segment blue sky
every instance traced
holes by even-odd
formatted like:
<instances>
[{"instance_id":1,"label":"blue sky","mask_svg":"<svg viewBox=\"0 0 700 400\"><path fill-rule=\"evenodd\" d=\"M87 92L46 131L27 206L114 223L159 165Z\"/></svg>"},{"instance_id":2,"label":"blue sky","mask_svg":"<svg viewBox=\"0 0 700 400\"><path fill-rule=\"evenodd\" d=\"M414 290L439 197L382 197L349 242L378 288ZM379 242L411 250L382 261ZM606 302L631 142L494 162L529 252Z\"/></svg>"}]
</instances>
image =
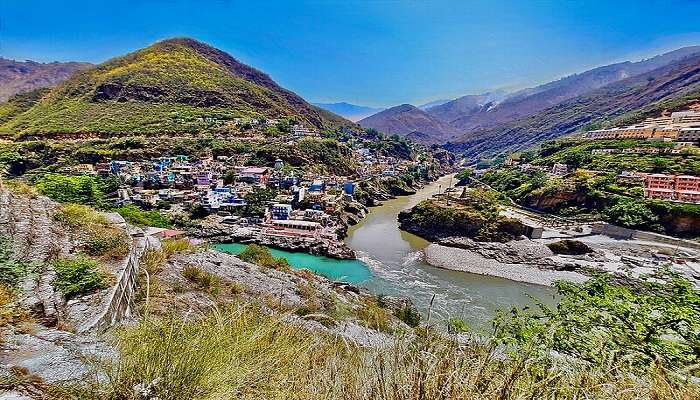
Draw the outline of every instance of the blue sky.
<instances>
[{"instance_id":1,"label":"blue sky","mask_svg":"<svg viewBox=\"0 0 700 400\"><path fill-rule=\"evenodd\" d=\"M230 53L235 57L268 73L279 83L311 101L346 101L369 106L388 106L407 102L417 104L440 98L450 98L495 88L519 88L547 81L592 67L626 59L639 59L684 45L700 44L700 1L534 1L333 1L187 1L183 0L105 1L65 1L1 0L0 5L0 56L18 59L100 62L172 36L190 36L209 43Z\"/></svg>"}]
</instances>

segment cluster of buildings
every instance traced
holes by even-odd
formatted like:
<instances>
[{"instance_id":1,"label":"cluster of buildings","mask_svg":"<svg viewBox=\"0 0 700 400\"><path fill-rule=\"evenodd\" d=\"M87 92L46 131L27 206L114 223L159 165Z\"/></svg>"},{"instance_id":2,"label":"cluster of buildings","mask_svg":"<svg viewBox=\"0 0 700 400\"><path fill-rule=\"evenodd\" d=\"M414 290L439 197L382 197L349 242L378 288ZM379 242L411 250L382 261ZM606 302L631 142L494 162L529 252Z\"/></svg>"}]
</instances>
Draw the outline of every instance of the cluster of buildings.
<instances>
[{"instance_id":1,"label":"cluster of buildings","mask_svg":"<svg viewBox=\"0 0 700 400\"><path fill-rule=\"evenodd\" d=\"M620 149L621 148L606 148L592 149L590 154L656 154L665 155L682 154L685 149L692 148L693 143L687 142L676 142L673 147L636 147Z\"/></svg>"},{"instance_id":2,"label":"cluster of buildings","mask_svg":"<svg viewBox=\"0 0 700 400\"><path fill-rule=\"evenodd\" d=\"M664 140L695 143L693 142L700 142L700 111L694 110L688 110L688 111L674 112L667 116L655 118L650 118L638 124L624 127L619 127L589 131L585 134L587 138L596 140L605 139L635 139L658 140Z\"/></svg>"},{"instance_id":3,"label":"cluster of buildings","mask_svg":"<svg viewBox=\"0 0 700 400\"><path fill-rule=\"evenodd\" d=\"M656 173L652 174L637 172L630 172L626 171L617 176L618 181L641 182L644 184L644 196L647 198L700 204L700 177L689 175L676 175Z\"/></svg>"},{"instance_id":4,"label":"cluster of buildings","mask_svg":"<svg viewBox=\"0 0 700 400\"><path fill-rule=\"evenodd\" d=\"M300 236L325 240L337 239L338 217L345 204L352 201L358 179L394 175L416 166L418 162L383 156L361 145L356 145L354 151L358 169L352 177L299 172L293 173L280 158L274 162L274 166L248 166L251 155L222 156L194 159L184 155L166 156L142 161L114 160L92 164L81 164L72 168L71 173L98 175L105 177L116 176L122 184L116 193L116 205L134 204L146 209L157 208L173 214L201 206L207 213L218 215L218 223L244 225L268 235ZM255 216L240 212L242 207L248 206L247 195L261 188L273 189L276 196L264 205L264 211ZM293 135L310 136L318 132L297 126L291 130Z\"/></svg>"},{"instance_id":5,"label":"cluster of buildings","mask_svg":"<svg viewBox=\"0 0 700 400\"><path fill-rule=\"evenodd\" d=\"M645 188L644 193L645 197L653 199L659 199L683 202L692 203L700 203L700 177L685 175L653 174L648 174L645 179Z\"/></svg>"}]
</instances>

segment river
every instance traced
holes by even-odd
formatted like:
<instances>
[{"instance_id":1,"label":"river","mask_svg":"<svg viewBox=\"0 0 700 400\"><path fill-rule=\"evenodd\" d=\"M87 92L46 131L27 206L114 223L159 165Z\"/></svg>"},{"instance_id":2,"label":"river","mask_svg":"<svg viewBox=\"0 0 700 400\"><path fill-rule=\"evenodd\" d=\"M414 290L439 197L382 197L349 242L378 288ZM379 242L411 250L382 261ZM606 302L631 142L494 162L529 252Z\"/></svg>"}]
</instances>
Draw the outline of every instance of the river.
<instances>
[{"instance_id":1,"label":"river","mask_svg":"<svg viewBox=\"0 0 700 400\"><path fill-rule=\"evenodd\" d=\"M478 330L486 330L497 309L506 310L513 305L533 304L533 297L549 304L554 303L554 292L552 288L516 282L504 279L442 269L430 266L422 259L422 251L430 242L399 229L397 218L399 212L412 206L436 193L440 188L444 189L452 183L452 176L445 176L421 189L414 195L401 197L387 201L381 206L372 208L369 214L358 224L350 228L346 243L358 254L358 260L337 260L300 253L293 253L272 249L274 255L286 257L294 268L306 267L332 279L339 279L364 286L374 293L410 297L422 313L427 314L433 294L432 319L439 320L455 317L461 318ZM217 247L225 252L239 253L245 246L238 244L222 244Z\"/></svg>"}]
</instances>

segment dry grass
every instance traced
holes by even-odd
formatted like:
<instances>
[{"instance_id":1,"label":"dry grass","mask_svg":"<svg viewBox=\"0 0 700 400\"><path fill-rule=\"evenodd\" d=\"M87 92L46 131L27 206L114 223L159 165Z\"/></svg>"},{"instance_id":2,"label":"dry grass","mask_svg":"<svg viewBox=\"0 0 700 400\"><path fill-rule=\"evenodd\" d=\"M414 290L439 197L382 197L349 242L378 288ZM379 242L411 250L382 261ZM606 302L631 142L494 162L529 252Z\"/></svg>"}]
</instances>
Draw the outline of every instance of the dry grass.
<instances>
[{"instance_id":1,"label":"dry grass","mask_svg":"<svg viewBox=\"0 0 700 400\"><path fill-rule=\"evenodd\" d=\"M6 187L10 189L13 193L29 198L33 199L38 198L39 194L35 188L29 185L25 182L20 180L11 180L3 181Z\"/></svg>"},{"instance_id":2,"label":"dry grass","mask_svg":"<svg viewBox=\"0 0 700 400\"><path fill-rule=\"evenodd\" d=\"M31 314L17 302L16 289L4 283L0 283L0 342L2 342L2 331L6 326L11 325L17 326L34 321Z\"/></svg>"},{"instance_id":3,"label":"dry grass","mask_svg":"<svg viewBox=\"0 0 700 400\"><path fill-rule=\"evenodd\" d=\"M696 386L679 382L658 369L647 376L636 377L567 361L536 357L525 349L515 358L507 358L488 344L461 344L430 331L422 330L411 338L399 336L394 344L382 349L364 349L284 322L279 318L265 315L254 308L240 306L224 311L216 311L205 318L187 322L174 318L147 321L137 326L123 330L116 341L122 356L109 370L110 384L102 389L104 398L206 399L381 399L388 400L411 399L577 399L697 399L700 393ZM140 388L145 397L135 396L134 387Z\"/></svg>"}]
</instances>

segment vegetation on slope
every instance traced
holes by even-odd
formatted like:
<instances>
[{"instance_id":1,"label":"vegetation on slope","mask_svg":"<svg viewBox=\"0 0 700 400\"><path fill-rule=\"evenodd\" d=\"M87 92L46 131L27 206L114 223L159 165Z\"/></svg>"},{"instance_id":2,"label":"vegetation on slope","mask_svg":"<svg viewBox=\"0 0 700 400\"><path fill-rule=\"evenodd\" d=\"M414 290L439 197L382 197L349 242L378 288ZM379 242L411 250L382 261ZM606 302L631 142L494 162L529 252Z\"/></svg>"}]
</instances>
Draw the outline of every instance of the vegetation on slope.
<instances>
[{"instance_id":1,"label":"vegetation on slope","mask_svg":"<svg viewBox=\"0 0 700 400\"><path fill-rule=\"evenodd\" d=\"M659 111L666 105L674 107L697 96L700 85L700 56L696 55L657 69L622 80L565 101L535 114L529 115L492 128L467 133L446 147L456 151L464 151L466 155L492 154L508 149L523 149L548 139L556 138L590 126L614 119L628 113L643 109Z\"/></svg>"},{"instance_id":2,"label":"vegetation on slope","mask_svg":"<svg viewBox=\"0 0 700 400\"><path fill-rule=\"evenodd\" d=\"M516 220L500 216L497 196L496 192L479 189L475 189L462 198L449 204L435 200L424 200L409 210L399 213L400 228L432 240L453 236L465 236L481 241L508 241L525 232L523 226Z\"/></svg>"},{"instance_id":3,"label":"vegetation on slope","mask_svg":"<svg viewBox=\"0 0 700 400\"><path fill-rule=\"evenodd\" d=\"M644 185L641 180L618 179L617 175L624 171L700 175L700 151L694 147L687 147L671 153L674 143L654 142L631 140L605 140L595 141L569 138L546 142L535 149L509 155L521 163L530 163L546 170L556 163L566 164L573 172L564 177L549 176L543 171L531 170L525 171L518 167L503 166L506 156L496 157L489 165L493 168L479 179L524 206L568 217L580 217L602 219L626 227L688 237L697 237L700 233L700 205L643 199ZM611 149L616 153L593 153L597 149Z\"/></svg>"},{"instance_id":4,"label":"vegetation on slope","mask_svg":"<svg viewBox=\"0 0 700 400\"><path fill-rule=\"evenodd\" d=\"M0 126L0 131L24 137L35 135L75 133L134 134L212 132L225 132L229 129L227 123L238 117L258 117L277 118L293 116L299 121L319 127L339 122L337 118L332 121L327 120L312 106L296 95L278 86L265 74L242 64L225 53L190 39L172 39L161 42L78 73L54 89L31 108Z\"/></svg>"},{"instance_id":5,"label":"vegetation on slope","mask_svg":"<svg viewBox=\"0 0 700 400\"><path fill-rule=\"evenodd\" d=\"M433 325L416 328L413 335L393 337L393 343L380 348L364 348L288 322L289 314L271 314L255 306L239 304L217 309L202 317L182 319L170 315L149 318L137 325L120 329L115 338L121 356L106 368L107 378L102 384L77 390L86 398L159 398L164 400L237 398L392 399L509 399L513 398L666 399L694 399L700 395L700 388L687 379L697 373L700 294L689 287L688 282L673 278L667 283L646 283L642 291L632 291L600 277L583 284L562 284L558 287L563 299L558 310L515 310L494 320L494 335L480 340L438 332ZM453 330L469 330L464 324L453 323Z\"/></svg>"}]
</instances>

